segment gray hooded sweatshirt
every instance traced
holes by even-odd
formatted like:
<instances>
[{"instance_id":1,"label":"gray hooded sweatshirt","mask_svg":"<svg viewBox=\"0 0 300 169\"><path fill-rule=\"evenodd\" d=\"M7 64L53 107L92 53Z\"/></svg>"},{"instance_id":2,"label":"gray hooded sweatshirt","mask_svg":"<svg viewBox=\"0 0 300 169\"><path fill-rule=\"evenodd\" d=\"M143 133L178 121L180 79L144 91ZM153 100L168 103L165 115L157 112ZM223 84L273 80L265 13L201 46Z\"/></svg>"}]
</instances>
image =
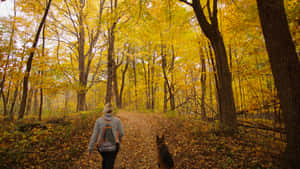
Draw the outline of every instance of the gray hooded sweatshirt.
<instances>
[{"instance_id":1,"label":"gray hooded sweatshirt","mask_svg":"<svg viewBox=\"0 0 300 169\"><path fill-rule=\"evenodd\" d=\"M100 136L100 141L102 138L102 132L105 125L105 123L104 119L108 121L111 121L112 131L115 138L117 134L117 130L119 133L118 137L117 135L119 141L121 141L121 139L124 134L123 128L121 122L119 118L115 117L111 114L109 113L105 113L104 116L97 119L95 124L92 136L91 136L88 148L88 152L92 152L94 145L94 143L99 140L97 140L98 136Z\"/></svg>"}]
</instances>

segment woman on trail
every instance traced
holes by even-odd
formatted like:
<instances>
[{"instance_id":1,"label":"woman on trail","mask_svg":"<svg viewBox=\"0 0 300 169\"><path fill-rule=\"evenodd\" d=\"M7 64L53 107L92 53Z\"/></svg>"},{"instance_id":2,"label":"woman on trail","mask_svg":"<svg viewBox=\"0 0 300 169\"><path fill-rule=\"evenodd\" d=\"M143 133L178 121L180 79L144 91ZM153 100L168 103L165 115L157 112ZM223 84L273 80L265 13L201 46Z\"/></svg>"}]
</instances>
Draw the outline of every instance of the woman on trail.
<instances>
[{"instance_id":1,"label":"woman on trail","mask_svg":"<svg viewBox=\"0 0 300 169\"><path fill-rule=\"evenodd\" d=\"M93 148L95 142L97 141L97 149L100 153L102 157L102 169L113 169L114 167L114 162L116 158L117 154L119 150L120 144L121 139L124 133L123 129L122 124L119 118L113 116L112 114L113 110L112 105L109 103L104 106L104 111L103 109L104 116L97 119L96 123L95 124L93 134L92 134L88 148L88 157L90 158Z\"/></svg>"}]
</instances>

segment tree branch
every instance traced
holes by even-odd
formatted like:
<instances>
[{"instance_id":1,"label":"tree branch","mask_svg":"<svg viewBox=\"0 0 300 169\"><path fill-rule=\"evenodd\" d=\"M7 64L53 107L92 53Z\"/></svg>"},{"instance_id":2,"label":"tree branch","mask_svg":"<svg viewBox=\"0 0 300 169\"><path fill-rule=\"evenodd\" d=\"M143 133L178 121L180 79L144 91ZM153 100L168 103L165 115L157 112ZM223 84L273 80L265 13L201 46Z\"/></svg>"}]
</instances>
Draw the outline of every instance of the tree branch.
<instances>
[{"instance_id":1,"label":"tree branch","mask_svg":"<svg viewBox=\"0 0 300 169\"><path fill-rule=\"evenodd\" d=\"M186 0L178 0L182 2L183 2L188 5L191 6L192 6L194 5Z\"/></svg>"}]
</instances>

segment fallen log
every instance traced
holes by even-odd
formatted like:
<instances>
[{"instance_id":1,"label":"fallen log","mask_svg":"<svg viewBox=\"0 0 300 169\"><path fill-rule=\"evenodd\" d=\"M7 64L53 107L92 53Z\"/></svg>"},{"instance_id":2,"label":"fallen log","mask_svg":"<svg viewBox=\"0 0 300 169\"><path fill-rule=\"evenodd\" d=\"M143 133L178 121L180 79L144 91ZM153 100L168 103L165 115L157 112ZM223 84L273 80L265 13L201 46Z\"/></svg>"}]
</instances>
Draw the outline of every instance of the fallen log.
<instances>
[{"instance_id":1,"label":"fallen log","mask_svg":"<svg viewBox=\"0 0 300 169\"><path fill-rule=\"evenodd\" d=\"M254 128L258 129L271 131L278 132L284 134L286 134L286 130L283 128L275 128L264 125L263 124L253 123L245 121L240 121L238 124L238 126L249 128Z\"/></svg>"}]
</instances>

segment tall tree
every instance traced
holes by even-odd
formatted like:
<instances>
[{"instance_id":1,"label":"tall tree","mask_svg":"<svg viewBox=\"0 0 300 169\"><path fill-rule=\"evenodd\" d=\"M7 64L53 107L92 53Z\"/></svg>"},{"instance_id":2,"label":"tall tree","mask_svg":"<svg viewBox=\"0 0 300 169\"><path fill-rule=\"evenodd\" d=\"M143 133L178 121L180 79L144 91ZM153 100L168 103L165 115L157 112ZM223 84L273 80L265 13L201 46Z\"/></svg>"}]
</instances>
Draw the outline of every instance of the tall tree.
<instances>
[{"instance_id":1,"label":"tall tree","mask_svg":"<svg viewBox=\"0 0 300 169\"><path fill-rule=\"evenodd\" d=\"M80 0L79 7L78 26L78 34L77 38L78 42L78 59L79 65L78 63L79 75L79 84L80 88L77 93L77 111L87 110L86 99L86 93L87 79L87 75L88 75L85 68L86 64L85 62L86 58L85 51L85 40L86 40L85 36L84 19L84 15L83 11L85 6L85 0Z\"/></svg>"},{"instance_id":2,"label":"tall tree","mask_svg":"<svg viewBox=\"0 0 300 169\"><path fill-rule=\"evenodd\" d=\"M107 64L107 85L106 94L105 103L109 103L111 102L112 94L113 73L114 69L114 54L115 36L115 28L117 24L117 21L115 17L112 17L114 14L118 5L118 1L116 0L111 0L110 2L110 6L111 22L112 22L108 30L108 45Z\"/></svg>"},{"instance_id":3,"label":"tall tree","mask_svg":"<svg viewBox=\"0 0 300 169\"><path fill-rule=\"evenodd\" d=\"M200 26L205 35L210 41L214 50L218 77L219 88L218 93L219 91L220 111L220 117L221 123L225 126L230 129L234 129L237 127L237 123L235 106L232 87L232 78L231 73L229 69L227 57L226 50L223 38L221 33L219 29L218 16L217 14L218 10L218 0L213 0L212 9L210 5L210 0L207 0L207 4L206 9L207 9L208 17L205 16L204 9L205 9L201 4L199 0L192 0L192 2L185 0L179 0L192 7L196 16Z\"/></svg>"},{"instance_id":4,"label":"tall tree","mask_svg":"<svg viewBox=\"0 0 300 169\"><path fill-rule=\"evenodd\" d=\"M120 92L119 97L120 105L119 105L121 109L123 106L123 89L124 91L125 81L126 73L128 69L129 61L129 56L127 56L125 67L122 71L122 78ZM128 52L130 55L130 47L128 47Z\"/></svg>"},{"instance_id":5,"label":"tall tree","mask_svg":"<svg viewBox=\"0 0 300 169\"><path fill-rule=\"evenodd\" d=\"M284 0L257 0L257 5L266 46L270 61L271 67L275 82L275 85L278 91L280 101L283 112L287 134L287 145L284 153L282 162L284 168L298 168L300 159L300 83L300 66L296 51L296 49L291 36L285 11L284 6Z\"/></svg>"},{"instance_id":6,"label":"tall tree","mask_svg":"<svg viewBox=\"0 0 300 169\"><path fill-rule=\"evenodd\" d=\"M205 57L203 49L199 46L200 47L200 51L199 55L200 53L201 69L201 79L200 77L201 85L201 113L202 119L207 119L206 111L205 106L206 87L206 64Z\"/></svg>"},{"instance_id":7,"label":"tall tree","mask_svg":"<svg viewBox=\"0 0 300 169\"><path fill-rule=\"evenodd\" d=\"M58 11L66 18L65 23L61 22L60 18L57 19L54 14L51 15L53 19L58 26L59 29L63 30L66 35L64 37L70 38L70 35L75 42L66 39L67 47L71 49L71 64L73 67L73 55L78 63L77 71L78 69L79 74L72 72L71 73L64 70L64 72L68 78L72 77L73 79L69 82L75 84L77 91L77 111L82 111L87 109L86 96L88 91L95 83L95 78L99 70L100 64L101 59L99 59L97 64L96 64L94 73L91 76L91 72L95 58L96 53L99 51L97 44L99 38L102 31L101 27L102 23L102 16L104 9L105 0L99 0L99 8L97 8L98 13L91 12L90 8L94 7L93 2L84 0L77 1L70 1L64 0L64 8L58 7L56 6ZM96 17L87 17L88 15L94 16ZM92 18L96 18L96 21L91 19ZM59 45L57 49L59 51ZM78 74L78 78L76 77Z\"/></svg>"},{"instance_id":8,"label":"tall tree","mask_svg":"<svg viewBox=\"0 0 300 169\"><path fill-rule=\"evenodd\" d=\"M42 120L42 116L43 104L43 90L42 85L40 87L40 98L39 113L39 120ZM42 41L43 39L42 48L42 56L45 57L45 37L46 21L43 28ZM39 72L40 76L41 80L40 78L40 83L42 84L43 80L43 70L40 70Z\"/></svg>"},{"instance_id":9,"label":"tall tree","mask_svg":"<svg viewBox=\"0 0 300 169\"><path fill-rule=\"evenodd\" d=\"M22 119L24 116L26 106L27 96L28 86L28 82L32 65L33 57L34 57L35 49L37 45L42 28L46 20L47 15L50 8L51 2L53 0L49 0L42 19L39 25L34 41L31 48L32 48L32 51L30 53L26 66L25 74L23 80L23 93L20 108L19 113L19 117L17 118Z\"/></svg>"},{"instance_id":10,"label":"tall tree","mask_svg":"<svg viewBox=\"0 0 300 169\"><path fill-rule=\"evenodd\" d=\"M6 98L4 91L5 83L6 79L7 69L9 65L10 56L12 55L12 52L14 48L14 39L16 27L16 1L14 0L14 15L12 23L11 32L10 36L9 41L8 53L5 65L4 71L1 82L0 83L0 95L2 95L3 107L4 112L4 116L6 116L8 115L7 106L9 96L8 93Z\"/></svg>"}]
</instances>

